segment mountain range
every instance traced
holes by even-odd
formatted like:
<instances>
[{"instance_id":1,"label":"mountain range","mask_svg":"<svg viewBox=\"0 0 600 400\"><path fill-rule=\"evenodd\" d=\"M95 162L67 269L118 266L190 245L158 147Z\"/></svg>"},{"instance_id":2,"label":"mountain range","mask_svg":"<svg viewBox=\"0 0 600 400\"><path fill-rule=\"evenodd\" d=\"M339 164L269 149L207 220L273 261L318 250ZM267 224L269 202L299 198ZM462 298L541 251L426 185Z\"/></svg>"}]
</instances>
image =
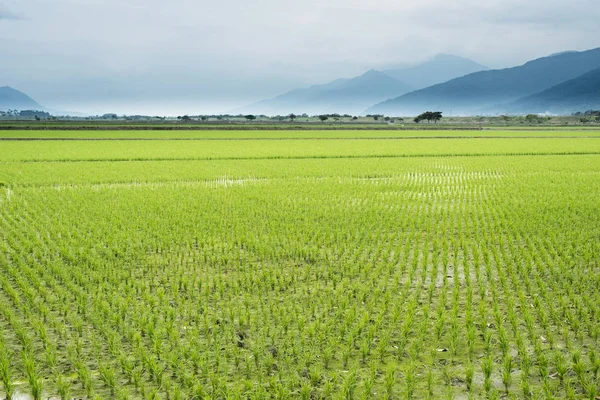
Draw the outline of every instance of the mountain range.
<instances>
[{"instance_id":1,"label":"mountain range","mask_svg":"<svg viewBox=\"0 0 600 400\"><path fill-rule=\"evenodd\" d=\"M426 111L441 111L446 115L484 115L537 113L570 114L574 112L600 108L600 48L580 52L568 51L533 60L516 67L491 70L469 59L448 55L439 55L431 60L413 67L370 70L359 76L348 79L338 79L328 83L290 91L274 98L264 100L234 111L235 114L243 113L272 115L303 114L329 114L333 113L358 115L379 114L394 116L413 116ZM55 115L75 115L79 114L47 109L27 95L8 86L2 86L0 90L0 111L13 110L32 110L47 111Z\"/></svg>"},{"instance_id":2,"label":"mountain range","mask_svg":"<svg viewBox=\"0 0 600 400\"><path fill-rule=\"evenodd\" d=\"M451 55L441 54L430 60L416 66L404 68L387 69L382 71L370 70L359 76L349 79L338 79L325 84L315 85L308 88L296 89L271 99L267 99L233 111L233 113L246 113L272 115L284 115L292 113L325 114L329 113L352 114L359 114L372 105L387 99L399 96L412 91L470 73L488 68L468 59Z\"/></svg>"},{"instance_id":3,"label":"mountain range","mask_svg":"<svg viewBox=\"0 0 600 400\"><path fill-rule=\"evenodd\" d=\"M600 68L600 48L581 52L565 52L531 61L523 65L511 68L477 72L442 83L408 93L380 103L366 110L364 113L398 115L414 115L427 110L441 110L447 115L493 114L509 109L517 113L531 112L535 97L526 101L525 99L538 94L540 100L551 95L543 92L563 83L577 78L595 69ZM580 96L574 88L570 93L575 97ZM562 87L551 92L557 93L566 89ZM592 91L591 95L600 96L600 93ZM572 97L569 102L573 104L577 101ZM534 107L539 109L541 102ZM558 107L556 101L552 107ZM519 103L524 107L518 108ZM570 82L567 86L574 85Z\"/></svg>"},{"instance_id":4,"label":"mountain range","mask_svg":"<svg viewBox=\"0 0 600 400\"><path fill-rule=\"evenodd\" d=\"M294 90L271 99L267 99L235 111L232 113L246 113L272 115L283 115L293 113L323 114L328 113L348 113L352 114L359 113L371 105L384 99L397 96L411 91L413 88L402 82L398 81L383 73L375 70L371 70L359 76L349 79L338 79L329 83Z\"/></svg>"}]
</instances>

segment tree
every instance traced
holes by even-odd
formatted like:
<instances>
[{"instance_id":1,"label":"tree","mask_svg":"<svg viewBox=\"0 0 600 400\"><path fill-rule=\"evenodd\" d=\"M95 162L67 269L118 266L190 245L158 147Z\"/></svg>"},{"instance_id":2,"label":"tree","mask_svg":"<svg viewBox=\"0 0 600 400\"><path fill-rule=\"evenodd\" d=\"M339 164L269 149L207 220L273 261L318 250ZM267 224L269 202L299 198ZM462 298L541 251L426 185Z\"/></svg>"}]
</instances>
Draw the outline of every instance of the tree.
<instances>
[{"instance_id":1,"label":"tree","mask_svg":"<svg viewBox=\"0 0 600 400\"><path fill-rule=\"evenodd\" d=\"M298 117L295 114L291 113L292 114L288 114L290 115L288 116L292 123L295 119L296 118Z\"/></svg>"},{"instance_id":2,"label":"tree","mask_svg":"<svg viewBox=\"0 0 600 400\"><path fill-rule=\"evenodd\" d=\"M244 118L248 121L252 121L256 119L256 116L249 114L250 115L245 115Z\"/></svg>"},{"instance_id":3,"label":"tree","mask_svg":"<svg viewBox=\"0 0 600 400\"><path fill-rule=\"evenodd\" d=\"M188 115L184 115L181 119L183 122L187 122L191 121L191 119Z\"/></svg>"},{"instance_id":4,"label":"tree","mask_svg":"<svg viewBox=\"0 0 600 400\"><path fill-rule=\"evenodd\" d=\"M426 120L429 122L434 121L436 124L442 117L442 112L438 111L432 112L433 111L428 111L419 115L414 119L415 123L419 123L424 120Z\"/></svg>"},{"instance_id":5,"label":"tree","mask_svg":"<svg viewBox=\"0 0 600 400\"><path fill-rule=\"evenodd\" d=\"M327 120L328 120L328 116L324 115L319 115L318 118L319 118L321 122L323 122Z\"/></svg>"},{"instance_id":6,"label":"tree","mask_svg":"<svg viewBox=\"0 0 600 400\"><path fill-rule=\"evenodd\" d=\"M538 115L534 114L529 114L525 116L525 120L529 123L537 123L539 122L539 118Z\"/></svg>"},{"instance_id":7,"label":"tree","mask_svg":"<svg viewBox=\"0 0 600 400\"><path fill-rule=\"evenodd\" d=\"M358 117L357 116L353 116L352 119L352 120L356 121L354 120L358 120Z\"/></svg>"},{"instance_id":8,"label":"tree","mask_svg":"<svg viewBox=\"0 0 600 400\"><path fill-rule=\"evenodd\" d=\"M205 121L209 118L206 116L202 116L201 119L203 121Z\"/></svg>"}]
</instances>

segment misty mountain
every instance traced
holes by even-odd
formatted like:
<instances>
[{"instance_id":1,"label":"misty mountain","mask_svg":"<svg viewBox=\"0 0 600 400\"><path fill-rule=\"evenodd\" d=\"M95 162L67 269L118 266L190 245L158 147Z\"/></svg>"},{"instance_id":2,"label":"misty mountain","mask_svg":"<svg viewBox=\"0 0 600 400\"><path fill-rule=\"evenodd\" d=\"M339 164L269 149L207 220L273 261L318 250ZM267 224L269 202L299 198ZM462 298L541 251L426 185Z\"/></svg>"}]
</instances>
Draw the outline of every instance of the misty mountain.
<instances>
[{"instance_id":1,"label":"misty mountain","mask_svg":"<svg viewBox=\"0 0 600 400\"><path fill-rule=\"evenodd\" d=\"M469 59L457 56L445 54L437 54L433 59L409 68L383 70L384 73L395 79L408 84L416 90L424 88L456 78L480 71L488 70L488 68Z\"/></svg>"},{"instance_id":2,"label":"misty mountain","mask_svg":"<svg viewBox=\"0 0 600 400\"><path fill-rule=\"evenodd\" d=\"M552 87L544 91L521 99L506 106L506 111L510 113L543 113L547 112L557 114L570 114L574 112L600 109L600 67L576 78Z\"/></svg>"},{"instance_id":3,"label":"misty mountain","mask_svg":"<svg viewBox=\"0 0 600 400\"><path fill-rule=\"evenodd\" d=\"M251 113L273 115L283 115L291 113L307 113L311 114L338 113L359 114L368 107L375 103L407 93L414 90L488 68L468 59L450 55L441 54L430 60L413 67L389 69L382 71L371 70L360 76L350 79L338 79L326 84L317 85L301 89L297 89L274 98L261 101L234 111L234 113Z\"/></svg>"},{"instance_id":4,"label":"misty mountain","mask_svg":"<svg viewBox=\"0 0 600 400\"><path fill-rule=\"evenodd\" d=\"M237 113L251 113L271 115L284 115L292 113L322 114L327 113L345 113L352 114L359 113L373 103L409 92L413 89L404 83L396 80L379 71L371 70L359 76L351 79L338 79L327 84L315 85L308 88L297 89L271 99L261 101L235 111Z\"/></svg>"},{"instance_id":5,"label":"misty mountain","mask_svg":"<svg viewBox=\"0 0 600 400\"><path fill-rule=\"evenodd\" d=\"M534 60L523 65L507 69L483 71L474 73L423 89L377 104L366 111L368 113L377 113L393 115L415 115L426 110L442 111L448 115L464 115L481 113L482 109L491 114L501 111L500 104L513 102L521 98L529 96L547 89L600 67L600 48L581 52L573 52L563 53Z\"/></svg>"},{"instance_id":6,"label":"misty mountain","mask_svg":"<svg viewBox=\"0 0 600 400\"><path fill-rule=\"evenodd\" d=\"M31 98L25 94L8 86L0 87L0 111L6 111L10 109L15 110L44 110L44 107Z\"/></svg>"}]
</instances>

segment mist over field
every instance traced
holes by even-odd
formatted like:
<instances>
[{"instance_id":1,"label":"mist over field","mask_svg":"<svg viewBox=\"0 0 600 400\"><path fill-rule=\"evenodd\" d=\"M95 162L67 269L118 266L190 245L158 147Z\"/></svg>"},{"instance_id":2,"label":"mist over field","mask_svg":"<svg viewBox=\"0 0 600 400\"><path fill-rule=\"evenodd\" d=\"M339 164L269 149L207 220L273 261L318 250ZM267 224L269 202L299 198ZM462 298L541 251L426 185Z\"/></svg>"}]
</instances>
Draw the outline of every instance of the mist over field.
<instances>
[{"instance_id":1,"label":"mist over field","mask_svg":"<svg viewBox=\"0 0 600 400\"><path fill-rule=\"evenodd\" d=\"M238 0L214 1L187 1L47 0L10 0L0 3L0 36L2 43L0 70L0 86L10 86L26 93L46 108L99 114L107 112L170 115L212 113L224 113L295 89L361 75L371 69L386 70L418 64L443 53L464 57L491 68L508 67L557 52L589 49L598 46L600 11L593 0L573 0L566 8L563 1L474 1L451 2L436 0L398 2L389 0L365 2L339 0L291 2L264 0L250 3Z\"/></svg>"}]
</instances>

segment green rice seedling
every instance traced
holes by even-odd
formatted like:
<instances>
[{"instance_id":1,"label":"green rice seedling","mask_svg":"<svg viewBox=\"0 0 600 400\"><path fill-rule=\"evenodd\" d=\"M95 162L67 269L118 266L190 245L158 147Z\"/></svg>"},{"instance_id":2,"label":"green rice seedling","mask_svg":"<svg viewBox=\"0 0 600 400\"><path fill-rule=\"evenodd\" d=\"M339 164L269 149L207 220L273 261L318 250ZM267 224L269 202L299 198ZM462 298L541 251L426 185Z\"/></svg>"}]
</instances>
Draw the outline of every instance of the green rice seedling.
<instances>
[{"instance_id":1,"label":"green rice seedling","mask_svg":"<svg viewBox=\"0 0 600 400\"><path fill-rule=\"evenodd\" d=\"M542 391L543 395L546 399L550 400L554 399L553 393L553 389L550 384L550 380L546 379L542 381Z\"/></svg>"},{"instance_id":2,"label":"green rice seedling","mask_svg":"<svg viewBox=\"0 0 600 400\"><path fill-rule=\"evenodd\" d=\"M322 374L323 374L322 370L320 366L316 364L314 364L310 367L309 372L309 377L312 387L316 387L321 383L322 379Z\"/></svg>"},{"instance_id":3,"label":"green rice seedling","mask_svg":"<svg viewBox=\"0 0 600 400\"><path fill-rule=\"evenodd\" d=\"M427 371L426 377L427 385L427 392L428 398L432 398L434 394L434 389L435 381L433 369L433 366L430 366Z\"/></svg>"},{"instance_id":4,"label":"green rice seedling","mask_svg":"<svg viewBox=\"0 0 600 400\"><path fill-rule=\"evenodd\" d=\"M354 398L355 391L357 384L357 376L356 371L349 371L343 380L342 385L342 398L350 400Z\"/></svg>"},{"instance_id":5,"label":"green rice seedling","mask_svg":"<svg viewBox=\"0 0 600 400\"><path fill-rule=\"evenodd\" d=\"M3 386L4 392L8 400L12 399L15 393L15 386L12 379L11 368L8 352L0 339L0 380Z\"/></svg>"},{"instance_id":6,"label":"green rice seedling","mask_svg":"<svg viewBox=\"0 0 600 400\"><path fill-rule=\"evenodd\" d=\"M575 373L577 377L582 384L582 386L585 381L585 377L586 367L582 360L581 359L581 354L580 350L575 350L572 354L572 369Z\"/></svg>"},{"instance_id":7,"label":"green rice seedling","mask_svg":"<svg viewBox=\"0 0 600 400\"><path fill-rule=\"evenodd\" d=\"M492 388L492 384L491 377L493 370L493 361L490 355L482 360L482 368L484 376L484 386L486 393L490 393Z\"/></svg>"},{"instance_id":8,"label":"green rice seedling","mask_svg":"<svg viewBox=\"0 0 600 400\"><path fill-rule=\"evenodd\" d=\"M415 392L416 376L416 367L413 363L409 363L404 369L405 395L406 399L410 399L413 398Z\"/></svg>"},{"instance_id":9,"label":"green rice seedling","mask_svg":"<svg viewBox=\"0 0 600 400\"><path fill-rule=\"evenodd\" d=\"M471 393L473 392L474 375L475 371L474 365L470 362L469 362L466 367L465 372L465 381L467 388L468 392Z\"/></svg>"},{"instance_id":10,"label":"green rice seedling","mask_svg":"<svg viewBox=\"0 0 600 400\"><path fill-rule=\"evenodd\" d=\"M522 376L529 377L530 373L531 361L530 356L526 353L525 353L521 355L521 361L520 365L522 373Z\"/></svg>"},{"instance_id":11,"label":"green rice seedling","mask_svg":"<svg viewBox=\"0 0 600 400\"><path fill-rule=\"evenodd\" d=\"M512 374L513 360L511 355L508 354L504 356L503 361L502 379L506 394L508 394L512 381Z\"/></svg>"},{"instance_id":12,"label":"green rice seedling","mask_svg":"<svg viewBox=\"0 0 600 400\"><path fill-rule=\"evenodd\" d=\"M527 399L531 398L532 394L532 392L529 379L525 374L521 374L521 389L523 397Z\"/></svg>"},{"instance_id":13,"label":"green rice seedling","mask_svg":"<svg viewBox=\"0 0 600 400\"><path fill-rule=\"evenodd\" d=\"M27 352L23 354L23 363L28 381L31 394L35 400L41 400L42 396L43 384L43 380L38 374L36 370L34 358L32 353Z\"/></svg>"},{"instance_id":14,"label":"green rice seedling","mask_svg":"<svg viewBox=\"0 0 600 400\"><path fill-rule=\"evenodd\" d=\"M565 381L565 392L566 398L570 400L574 400L576 397L576 391L570 378Z\"/></svg>"},{"instance_id":15,"label":"green rice seedling","mask_svg":"<svg viewBox=\"0 0 600 400\"><path fill-rule=\"evenodd\" d=\"M375 382L374 381L373 377L370 375L365 378L365 379L363 383L363 393L362 398L366 400L367 399L371 399L373 395L373 390Z\"/></svg>"},{"instance_id":16,"label":"green rice seedling","mask_svg":"<svg viewBox=\"0 0 600 400\"><path fill-rule=\"evenodd\" d=\"M396 382L396 376L397 372L394 364L389 364L385 372L384 378L384 382L385 394L387 398L393 398L394 390L394 386Z\"/></svg>"},{"instance_id":17,"label":"green rice seedling","mask_svg":"<svg viewBox=\"0 0 600 400\"><path fill-rule=\"evenodd\" d=\"M589 380L584 386L587 395L589 400L593 400L597 399L597 395L598 391L597 384L594 380Z\"/></svg>"},{"instance_id":18,"label":"green rice seedling","mask_svg":"<svg viewBox=\"0 0 600 400\"><path fill-rule=\"evenodd\" d=\"M54 345L52 344L51 344L46 347L45 352L45 359L46 363L50 369L54 370L57 366L58 362L58 356L57 351Z\"/></svg>"},{"instance_id":19,"label":"green rice seedling","mask_svg":"<svg viewBox=\"0 0 600 400\"><path fill-rule=\"evenodd\" d=\"M484 349L485 353L489 355L491 351L492 345L492 334L489 329L484 332Z\"/></svg>"},{"instance_id":20,"label":"green rice seedling","mask_svg":"<svg viewBox=\"0 0 600 400\"><path fill-rule=\"evenodd\" d=\"M564 358L561 353L557 352L555 355L555 359L554 361L557 374L562 385L563 384L564 384L568 371L568 366L564 359Z\"/></svg>"},{"instance_id":21,"label":"green rice seedling","mask_svg":"<svg viewBox=\"0 0 600 400\"><path fill-rule=\"evenodd\" d=\"M454 390L452 386L446 386L445 393L445 399L448 400L452 400L456 397L455 396Z\"/></svg>"},{"instance_id":22,"label":"green rice seedling","mask_svg":"<svg viewBox=\"0 0 600 400\"><path fill-rule=\"evenodd\" d=\"M114 369L110 366L99 362L99 368L100 376L105 385L110 389L111 395L115 396L115 391L117 383L115 374Z\"/></svg>"},{"instance_id":23,"label":"green rice seedling","mask_svg":"<svg viewBox=\"0 0 600 400\"><path fill-rule=\"evenodd\" d=\"M118 390L116 394L116 399L121 400L126 400L130 399L130 395L126 388L122 388ZM177 398L175 397L176 395L171 392L168 392L170 397L173 399Z\"/></svg>"},{"instance_id":24,"label":"green rice seedling","mask_svg":"<svg viewBox=\"0 0 600 400\"><path fill-rule=\"evenodd\" d=\"M322 357L323 361L323 365L325 369L328 369L331 361L333 358L333 349L330 347L326 347L323 351Z\"/></svg>"},{"instance_id":25,"label":"green rice seedling","mask_svg":"<svg viewBox=\"0 0 600 400\"><path fill-rule=\"evenodd\" d=\"M595 350L591 348L588 354L593 373L593 379L598 379L598 377L600 369L600 357L597 356Z\"/></svg>"},{"instance_id":26,"label":"green rice seedling","mask_svg":"<svg viewBox=\"0 0 600 400\"><path fill-rule=\"evenodd\" d=\"M301 384L299 392L301 400L308 400L311 398L312 388L310 382L306 381Z\"/></svg>"},{"instance_id":27,"label":"green rice seedling","mask_svg":"<svg viewBox=\"0 0 600 400\"><path fill-rule=\"evenodd\" d=\"M474 325L473 327L472 325L468 327L467 332L466 338L468 349L469 360L472 360L474 356L475 352L476 335Z\"/></svg>"},{"instance_id":28,"label":"green rice seedling","mask_svg":"<svg viewBox=\"0 0 600 400\"><path fill-rule=\"evenodd\" d=\"M60 373L55 379L55 383L56 389L61 400L66 400L71 398L72 384L70 380Z\"/></svg>"}]
</instances>

